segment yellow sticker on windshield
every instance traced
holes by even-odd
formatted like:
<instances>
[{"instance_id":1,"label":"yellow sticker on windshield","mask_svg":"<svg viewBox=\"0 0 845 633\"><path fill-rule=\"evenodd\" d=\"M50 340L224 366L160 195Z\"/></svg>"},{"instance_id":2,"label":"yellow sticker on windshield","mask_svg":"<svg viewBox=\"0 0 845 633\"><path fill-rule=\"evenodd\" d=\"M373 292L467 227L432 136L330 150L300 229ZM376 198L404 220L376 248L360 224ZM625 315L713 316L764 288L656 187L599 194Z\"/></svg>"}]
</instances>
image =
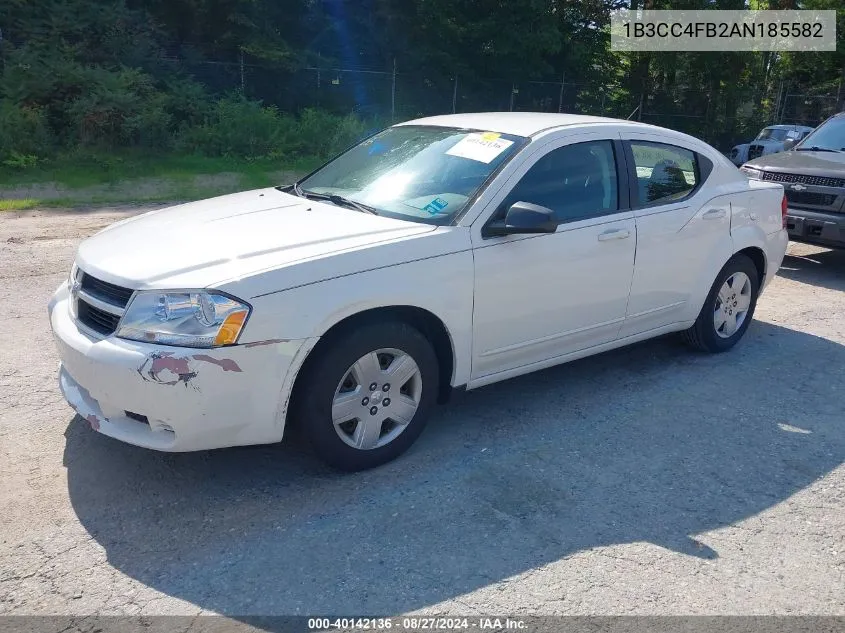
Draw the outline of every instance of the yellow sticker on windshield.
<instances>
[{"instance_id":1,"label":"yellow sticker on windshield","mask_svg":"<svg viewBox=\"0 0 845 633\"><path fill-rule=\"evenodd\" d=\"M489 164L499 155L513 145L513 141L500 138L501 135L496 133L471 133L463 138L445 153L447 154ZM490 134L494 138L488 138Z\"/></svg>"}]
</instances>

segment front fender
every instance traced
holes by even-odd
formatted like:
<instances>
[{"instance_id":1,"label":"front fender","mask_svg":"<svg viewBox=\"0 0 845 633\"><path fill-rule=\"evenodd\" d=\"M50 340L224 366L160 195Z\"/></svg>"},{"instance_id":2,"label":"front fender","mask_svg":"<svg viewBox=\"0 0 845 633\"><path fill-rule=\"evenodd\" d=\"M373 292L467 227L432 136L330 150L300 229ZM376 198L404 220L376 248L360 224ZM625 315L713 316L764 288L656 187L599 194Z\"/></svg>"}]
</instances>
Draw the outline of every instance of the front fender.
<instances>
[{"instance_id":1,"label":"front fender","mask_svg":"<svg viewBox=\"0 0 845 633\"><path fill-rule=\"evenodd\" d=\"M420 308L434 315L443 323L453 344L454 366L452 385L465 384L469 378L472 334L473 266L472 251L459 252L357 273L283 291L258 298L253 301L254 312L264 315L263 337L270 338L316 340L341 321L356 314L373 309L401 306ZM275 324L272 333L266 325L267 315L272 315Z\"/></svg>"}]
</instances>

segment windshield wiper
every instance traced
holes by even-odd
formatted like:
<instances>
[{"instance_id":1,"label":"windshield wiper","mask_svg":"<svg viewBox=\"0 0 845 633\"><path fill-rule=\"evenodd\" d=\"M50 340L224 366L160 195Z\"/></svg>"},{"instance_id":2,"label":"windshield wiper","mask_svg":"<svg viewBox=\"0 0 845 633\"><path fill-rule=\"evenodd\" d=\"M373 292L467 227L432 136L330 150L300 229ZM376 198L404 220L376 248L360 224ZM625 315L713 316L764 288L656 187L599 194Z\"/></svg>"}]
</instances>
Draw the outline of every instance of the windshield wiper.
<instances>
[{"instance_id":1,"label":"windshield wiper","mask_svg":"<svg viewBox=\"0 0 845 633\"><path fill-rule=\"evenodd\" d=\"M843 150L838 150L830 148L825 148L817 146L810 147L800 147L796 148L796 151L813 151L828 152L839 153Z\"/></svg>"},{"instance_id":2,"label":"windshield wiper","mask_svg":"<svg viewBox=\"0 0 845 633\"><path fill-rule=\"evenodd\" d=\"M335 194L327 196L327 199L338 206L345 206L368 214L379 215L376 209L370 206L358 202Z\"/></svg>"},{"instance_id":3,"label":"windshield wiper","mask_svg":"<svg viewBox=\"0 0 845 633\"><path fill-rule=\"evenodd\" d=\"M307 199L328 201L338 206L349 208L362 212L377 215L379 214L375 208L336 194L325 194L308 191L301 188L298 183L294 183L292 190L296 195Z\"/></svg>"}]
</instances>

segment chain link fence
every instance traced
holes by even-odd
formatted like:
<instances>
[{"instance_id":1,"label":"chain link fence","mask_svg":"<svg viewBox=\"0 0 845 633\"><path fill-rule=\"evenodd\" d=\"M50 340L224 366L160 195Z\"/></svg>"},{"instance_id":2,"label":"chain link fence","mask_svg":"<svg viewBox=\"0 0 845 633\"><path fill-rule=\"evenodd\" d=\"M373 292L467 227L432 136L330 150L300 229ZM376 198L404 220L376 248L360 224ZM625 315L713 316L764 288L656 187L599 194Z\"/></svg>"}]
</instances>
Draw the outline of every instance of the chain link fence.
<instances>
[{"instance_id":1,"label":"chain link fence","mask_svg":"<svg viewBox=\"0 0 845 633\"><path fill-rule=\"evenodd\" d=\"M785 94L782 109L778 118L779 123L815 126L823 120L836 113L837 101L837 95Z\"/></svg>"},{"instance_id":2,"label":"chain link fence","mask_svg":"<svg viewBox=\"0 0 845 633\"><path fill-rule=\"evenodd\" d=\"M836 94L803 95L789 94L783 85L768 90L746 91L712 99L709 92L680 89L655 90L653 94L632 94L615 83L577 83L564 80L527 81L449 75L423 70L411 72L401 69L382 70L358 68L311 67L289 70L257 62L245 56L232 62L209 61L193 62L169 60L173 68L203 83L216 95L236 91L285 111L296 112L309 107L321 108L339 114L353 112L380 125L400 120L455 112L498 111L562 112L634 119L692 134L725 151L735 144L753 138L761 128L774 123L792 123L815 126L836 110Z\"/></svg>"}]
</instances>

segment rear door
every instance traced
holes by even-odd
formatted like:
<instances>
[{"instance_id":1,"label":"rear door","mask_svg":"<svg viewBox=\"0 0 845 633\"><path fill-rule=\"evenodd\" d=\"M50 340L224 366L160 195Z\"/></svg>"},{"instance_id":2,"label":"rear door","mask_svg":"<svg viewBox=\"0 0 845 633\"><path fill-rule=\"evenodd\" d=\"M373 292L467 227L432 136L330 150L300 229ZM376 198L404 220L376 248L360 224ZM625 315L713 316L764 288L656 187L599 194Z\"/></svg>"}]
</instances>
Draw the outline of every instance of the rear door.
<instances>
[{"instance_id":1,"label":"rear door","mask_svg":"<svg viewBox=\"0 0 845 633\"><path fill-rule=\"evenodd\" d=\"M728 196L714 197L705 184L713 166L709 159L681 145L673 138L646 132L624 132L622 136L629 166L632 206L637 228L637 254L626 319L620 333L620 338L653 330L684 320L688 317L690 298L700 295L701 277L708 278L714 261L725 262L731 255L730 223L731 211Z\"/></svg>"}]
</instances>

